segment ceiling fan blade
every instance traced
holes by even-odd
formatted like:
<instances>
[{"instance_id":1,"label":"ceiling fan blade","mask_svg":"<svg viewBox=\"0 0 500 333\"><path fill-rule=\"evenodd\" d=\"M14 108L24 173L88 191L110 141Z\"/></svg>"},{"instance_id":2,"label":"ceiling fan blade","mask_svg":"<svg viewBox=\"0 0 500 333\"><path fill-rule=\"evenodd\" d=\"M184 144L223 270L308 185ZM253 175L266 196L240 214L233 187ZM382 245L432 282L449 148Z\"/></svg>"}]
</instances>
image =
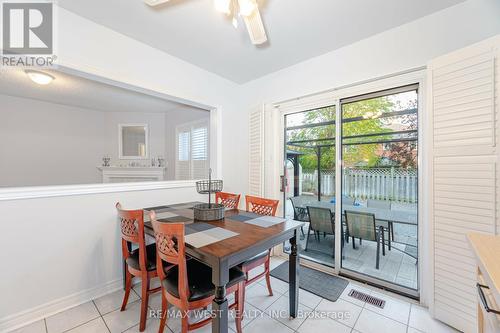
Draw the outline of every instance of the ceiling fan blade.
<instances>
[{"instance_id":1,"label":"ceiling fan blade","mask_svg":"<svg viewBox=\"0 0 500 333\"><path fill-rule=\"evenodd\" d=\"M244 21L248 30L251 40L254 45L259 45L264 43L268 40L260 12L259 12L258 8L249 16L243 16Z\"/></svg>"},{"instance_id":2,"label":"ceiling fan blade","mask_svg":"<svg viewBox=\"0 0 500 333\"><path fill-rule=\"evenodd\" d=\"M144 0L144 2L148 5L153 7L167 2L170 0Z\"/></svg>"}]
</instances>

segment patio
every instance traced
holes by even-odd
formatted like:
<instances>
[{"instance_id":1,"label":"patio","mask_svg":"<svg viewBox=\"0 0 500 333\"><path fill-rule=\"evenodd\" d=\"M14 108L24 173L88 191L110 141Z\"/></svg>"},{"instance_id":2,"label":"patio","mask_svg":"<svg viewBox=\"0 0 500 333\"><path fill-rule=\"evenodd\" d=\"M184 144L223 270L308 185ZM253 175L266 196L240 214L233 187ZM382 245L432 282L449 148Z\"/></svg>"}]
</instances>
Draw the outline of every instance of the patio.
<instances>
[{"instance_id":1,"label":"patio","mask_svg":"<svg viewBox=\"0 0 500 333\"><path fill-rule=\"evenodd\" d=\"M417 257L418 257L417 246L417 226L394 223L394 238L391 251L386 248L386 256L380 256L380 265L379 269L375 269L376 255L376 242L363 241L361 245L356 238L356 249L352 248L352 240L344 244L342 262L343 268L406 287L413 289L418 289ZM333 247L334 241L334 235L320 235L319 240L311 233L306 252L306 241L309 224L304 227L305 237L301 235L299 243L299 251L302 258L308 259L330 267L334 267ZM294 217L293 207L291 201L287 199L286 206L286 216L290 218ZM417 208L413 205L400 205L398 209L408 209ZM288 250L287 244L284 250Z\"/></svg>"}]
</instances>

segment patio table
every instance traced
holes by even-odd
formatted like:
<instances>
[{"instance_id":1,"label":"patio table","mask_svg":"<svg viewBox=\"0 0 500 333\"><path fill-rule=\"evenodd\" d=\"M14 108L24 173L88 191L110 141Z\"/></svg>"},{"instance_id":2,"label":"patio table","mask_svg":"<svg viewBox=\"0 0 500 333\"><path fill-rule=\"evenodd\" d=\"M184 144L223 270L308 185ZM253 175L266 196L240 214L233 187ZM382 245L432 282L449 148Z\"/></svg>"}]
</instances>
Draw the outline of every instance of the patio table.
<instances>
[{"instance_id":1,"label":"patio table","mask_svg":"<svg viewBox=\"0 0 500 333\"><path fill-rule=\"evenodd\" d=\"M347 210L352 211L356 211L375 214L376 220L404 224L413 225L417 225L418 221L416 212L400 210L394 210L378 208L374 208L363 206L347 205L345 203L342 207L343 211ZM333 212L335 212L335 203L331 203L326 201L314 201L305 204L296 208L307 209L307 206L326 208L329 208Z\"/></svg>"}]
</instances>

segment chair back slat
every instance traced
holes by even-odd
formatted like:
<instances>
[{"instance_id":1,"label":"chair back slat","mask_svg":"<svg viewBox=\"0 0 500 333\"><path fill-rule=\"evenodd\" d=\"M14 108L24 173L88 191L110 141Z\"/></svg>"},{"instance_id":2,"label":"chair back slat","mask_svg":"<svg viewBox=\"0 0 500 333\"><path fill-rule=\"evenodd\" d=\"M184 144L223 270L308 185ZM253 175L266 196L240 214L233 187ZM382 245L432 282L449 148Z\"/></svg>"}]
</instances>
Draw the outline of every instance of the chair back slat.
<instances>
[{"instance_id":1,"label":"chair back slat","mask_svg":"<svg viewBox=\"0 0 500 333\"><path fill-rule=\"evenodd\" d=\"M216 193L216 202L221 204L225 207L229 209L237 209L239 206L240 196L242 195L236 194L223 192L220 192Z\"/></svg>"},{"instance_id":2,"label":"chair back slat","mask_svg":"<svg viewBox=\"0 0 500 333\"><path fill-rule=\"evenodd\" d=\"M116 205L118 219L120 223L121 236L122 240L122 252L124 259L127 259L131 254L128 249L127 242L138 245L139 251L139 264L142 271L147 271L146 262L147 264L147 256L144 229L144 210L124 210L119 202Z\"/></svg>"},{"instance_id":3,"label":"chair back slat","mask_svg":"<svg viewBox=\"0 0 500 333\"><path fill-rule=\"evenodd\" d=\"M323 232L330 234L333 234L335 229L334 223L332 219L332 214L330 209L326 208L314 207L309 206L307 207L312 230Z\"/></svg>"},{"instance_id":4,"label":"chair back slat","mask_svg":"<svg viewBox=\"0 0 500 333\"><path fill-rule=\"evenodd\" d=\"M150 211L149 213L155 236L157 253L157 267L158 275L161 280L165 279L166 275L164 268L163 262L178 266L179 295L181 300L188 300L189 296L188 278L187 273L185 246L185 228L184 223L169 223L157 222L155 211Z\"/></svg>"},{"instance_id":5,"label":"chair back slat","mask_svg":"<svg viewBox=\"0 0 500 333\"><path fill-rule=\"evenodd\" d=\"M349 235L355 238L359 238L371 241L377 241L376 234L375 215L370 213L359 212L351 211L345 211L345 215L347 227Z\"/></svg>"},{"instance_id":6,"label":"chair back slat","mask_svg":"<svg viewBox=\"0 0 500 333\"><path fill-rule=\"evenodd\" d=\"M116 205L117 213L120 224L121 234L122 238L129 242L133 243L138 244L140 240L140 231L144 226L144 214L143 210L123 210L119 202Z\"/></svg>"},{"instance_id":7,"label":"chair back slat","mask_svg":"<svg viewBox=\"0 0 500 333\"><path fill-rule=\"evenodd\" d=\"M279 201L277 200L261 198L253 196L247 196L245 197L246 201L246 210L257 214L262 215L275 216L279 203Z\"/></svg>"}]
</instances>

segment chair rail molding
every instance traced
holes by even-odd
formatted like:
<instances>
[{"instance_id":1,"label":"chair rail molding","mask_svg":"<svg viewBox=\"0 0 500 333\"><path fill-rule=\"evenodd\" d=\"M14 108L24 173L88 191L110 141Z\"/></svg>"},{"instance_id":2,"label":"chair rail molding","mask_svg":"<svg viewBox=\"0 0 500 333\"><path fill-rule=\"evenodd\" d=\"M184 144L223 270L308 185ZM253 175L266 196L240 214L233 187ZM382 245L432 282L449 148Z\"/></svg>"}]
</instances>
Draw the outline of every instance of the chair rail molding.
<instances>
[{"instance_id":1,"label":"chair rail molding","mask_svg":"<svg viewBox=\"0 0 500 333\"><path fill-rule=\"evenodd\" d=\"M135 191L156 190L195 187L196 180L184 180L180 181L170 181L148 182L120 183L95 184L81 185L46 186L26 187L20 187L0 189L0 201L16 200L51 197L71 196L78 195L110 193Z\"/></svg>"}]
</instances>

